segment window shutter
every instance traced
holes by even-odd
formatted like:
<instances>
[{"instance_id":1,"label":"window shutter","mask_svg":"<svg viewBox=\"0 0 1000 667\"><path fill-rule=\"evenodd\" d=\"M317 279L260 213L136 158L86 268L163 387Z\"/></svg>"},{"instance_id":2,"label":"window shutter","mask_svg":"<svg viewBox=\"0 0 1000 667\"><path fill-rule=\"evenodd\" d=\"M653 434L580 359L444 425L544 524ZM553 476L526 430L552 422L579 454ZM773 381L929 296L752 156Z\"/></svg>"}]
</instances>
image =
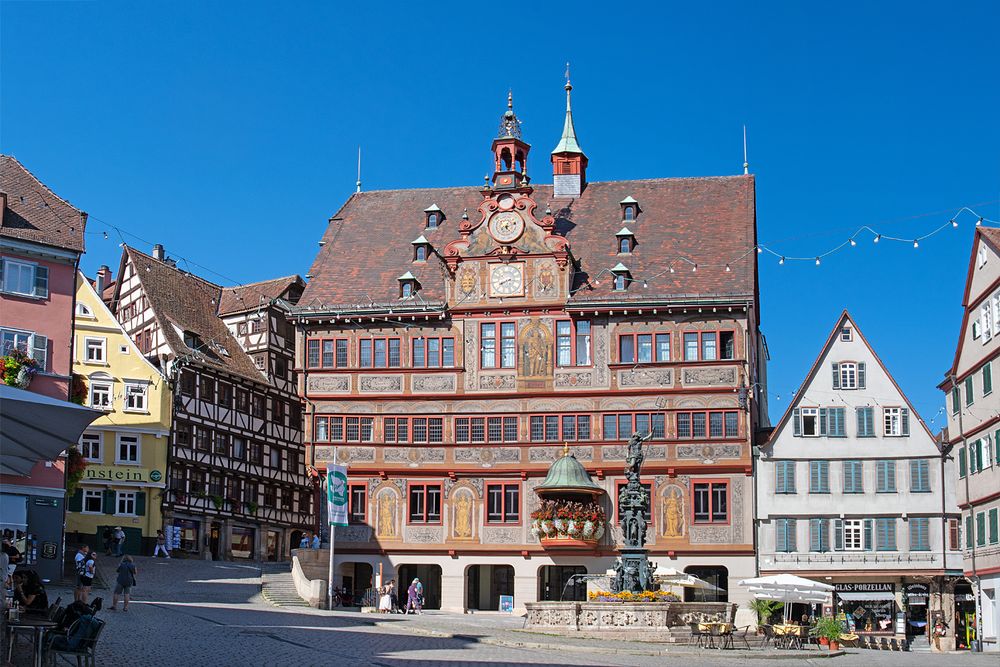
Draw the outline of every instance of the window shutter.
<instances>
[{"instance_id":1,"label":"window shutter","mask_svg":"<svg viewBox=\"0 0 1000 667\"><path fill-rule=\"evenodd\" d=\"M966 449L963 447L959 449L958 455L959 473L960 478L965 477L967 473L966 454Z\"/></svg>"},{"instance_id":2,"label":"window shutter","mask_svg":"<svg viewBox=\"0 0 1000 667\"><path fill-rule=\"evenodd\" d=\"M116 492L112 490L105 490L103 494L103 514L115 514L116 510Z\"/></svg>"},{"instance_id":3,"label":"window shutter","mask_svg":"<svg viewBox=\"0 0 1000 667\"><path fill-rule=\"evenodd\" d=\"M136 515L141 516L145 516L146 508L146 492L137 492L136 495L135 511Z\"/></svg>"},{"instance_id":4,"label":"window shutter","mask_svg":"<svg viewBox=\"0 0 1000 667\"><path fill-rule=\"evenodd\" d=\"M863 437L867 435L867 431L865 427L865 409L859 406L856 411L857 437Z\"/></svg>"},{"instance_id":5,"label":"window shutter","mask_svg":"<svg viewBox=\"0 0 1000 667\"><path fill-rule=\"evenodd\" d=\"M863 526L863 546L864 550L869 551L873 550L873 531L874 533L873 519L864 519Z\"/></svg>"},{"instance_id":6,"label":"window shutter","mask_svg":"<svg viewBox=\"0 0 1000 667\"><path fill-rule=\"evenodd\" d=\"M793 552L797 551L797 523L795 519L786 519L786 545L789 552Z\"/></svg>"},{"instance_id":7,"label":"window shutter","mask_svg":"<svg viewBox=\"0 0 1000 667\"><path fill-rule=\"evenodd\" d=\"M81 512L83 508L83 491L79 489L68 500L68 511L75 512Z\"/></svg>"},{"instance_id":8,"label":"window shutter","mask_svg":"<svg viewBox=\"0 0 1000 667\"><path fill-rule=\"evenodd\" d=\"M866 389L866 364L863 362L859 362L857 365L857 385L859 389Z\"/></svg>"},{"instance_id":9,"label":"window shutter","mask_svg":"<svg viewBox=\"0 0 1000 667\"><path fill-rule=\"evenodd\" d=\"M977 442L970 443L968 451L968 470L969 474L975 473L977 469L976 456L976 448Z\"/></svg>"},{"instance_id":10,"label":"window shutter","mask_svg":"<svg viewBox=\"0 0 1000 667\"><path fill-rule=\"evenodd\" d=\"M844 550L843 527L843 519L834 519L834 550L839 551Z\"/></svg>"},{"instance_id":11,"label":"window shutter","mask_svg":"<svg viewBox=\"0 0 1000 667\"><path fill-rule=\"evenodd\" d=\"M824 436L828 434L828 410L825 408L819 408L819 435Z\"/></svg>"},{"instance_id":12,"label":"window shutter","mask_svg":"<svg viewBox=\"0 0 1000 667\"><path fill-rule=\"evenodd\" d=\"M31 355L38 362L40 366L39 370L43 371L47 370L47 357L48 339L45 335L35 334L32 337L32 346Z\"/></svg>"},{"instance_id":13,"label":"window shutter","mask_svg":"<svg viewBox=\"0 0 1000 667\"><path fill-rule=\"evenodd\" d=\"M801 422L800 409L796 408L793 411L793 435L797 436L801 435Z\"/></svg>"},{"instance_id":14,"label":"window shutter","mask_svg":"<svg viewBox=\"0 0 1000 667\"><path fill-rule=\"evenodd\" d=\"M34 271L34 296L44 298L48 297L49 292L48 285L48 268L43 266L37 265Z\"/></svg>"},{"instance_id":15,"label":"window shutter","mask_svg":"<svg viewBox=\"0 0 1000 667\"><path fill-rule=\"evenodd\" d=\"M829 481L828 477L829 473L829 465L827 461L819 462L820 490L825 493L829 491Z\"/></svg>"},{"instance_id":16,"label":"window shutter","mask_svg":"<svg viewBox=\"0 0 1000 667\"><path fill-rule=\"evenodd\" d=\"M910 491L916 491L921 487L920 480L920 470L919 468L920 460L910 460Z\"/></svg>"},{"instance_id":17,"label":"window shutter","mask_svg":"<svg viewBox=\"0 0 1000 667\"><path fill-rule=\"evenodd\" d=\"M787 519L778 519L775 524L776 542L776 552L784 552L788 551L787 544Z\"/></svg>"},{"instance_id":18,"label":"window shutter","mask_svg":"<svg viewBox=\"0 0 1000 667\"><path fill-rule=\"evenodd\" d=\"M832 367L833 389L840 389L840 374L839 363L833 363Z\"/></svg>"},{"instance_id":19,"label":"window shutter","mask_svg":"<svg viewBox=\"0 0 1000 667\"><path fill-rule=\"evenodd\" d=\"M821 520L813 518L814 519L810 519L810 551L817 552L821 550L820 530Z\"/></svg>"},{"instance_id":20,"label":"window shutter","mask_svg":"<svg viewBox=\"0 0 1000 667\"><path fill-rule=\"evenodd\" d=\"M966 517L965 527L966 529L966 548L971 549L973 545L973 524L972 526L973 519L971 513Z\"/></svg>"},{"instance_id":21,"label":"window shutter","mask_svg":"<svg viewBox=\"0 0 1000 667\"><path fill-rule=\"evenodd\" d=\"M909 421L909 408L902 408L900 412L901 418L901 426L902 430L901 432L903 436L910 436Z\"/></svg>"},{"instance_id":22,"label":"window shutter","mask_svg":"<svg viewBox=\"0 0 1000 667\"><path fill-rule=\"evenodd\" d=\"M813 460L810 464L810 479L809 483L811 492L817 492L820 490L819 483L819 462Z\"/></svg>"},{"instance_id":23,"label":"window shutter","mask_svg":"<svg viewBox=\"0 0 1000 667\"><path fill-rule=\"evenodd\" d=\"M885 461L878 461L876 465L877 481L877 490L881 492L887 490L887 466Z\"/></svg>"},{"instance_id":24,"label":"window shutter","mask_svg":"<svg viewBox=\"0 0 1000 667\"><path fill-rule=\"evenodd\" d=\"M975 442L974 446L975 456L975 472L980 472L983 470L982 451L982 440L980 439Z\"/></svg>"}]
</instances>

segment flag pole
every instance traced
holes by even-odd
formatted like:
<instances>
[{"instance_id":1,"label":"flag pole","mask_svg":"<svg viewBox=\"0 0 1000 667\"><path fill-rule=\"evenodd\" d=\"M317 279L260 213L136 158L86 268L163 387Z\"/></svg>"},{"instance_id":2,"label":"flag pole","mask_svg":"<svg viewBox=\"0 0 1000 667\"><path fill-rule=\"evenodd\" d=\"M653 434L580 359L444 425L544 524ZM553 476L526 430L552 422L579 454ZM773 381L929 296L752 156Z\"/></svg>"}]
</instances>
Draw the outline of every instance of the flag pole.
<instances>
[{"instance_id":1,"label":"flag pole","mask_svg":"<svg viewBox=\"0 0 1000 667\"><path fill-rule=\"evenodd\" d=\"M333 524L333 518L331 514L331 507L329 507L331 489L330 488L329 465L327 471L327 497L328 501L327 518L329 541L328 575L327 590L327 610L333 609L333 596L334 584L333 580L334 572L334 554L335 528ZM334 455L333 460L337 461L337 448L334 446Z\"/></svg>"}]
</instances>

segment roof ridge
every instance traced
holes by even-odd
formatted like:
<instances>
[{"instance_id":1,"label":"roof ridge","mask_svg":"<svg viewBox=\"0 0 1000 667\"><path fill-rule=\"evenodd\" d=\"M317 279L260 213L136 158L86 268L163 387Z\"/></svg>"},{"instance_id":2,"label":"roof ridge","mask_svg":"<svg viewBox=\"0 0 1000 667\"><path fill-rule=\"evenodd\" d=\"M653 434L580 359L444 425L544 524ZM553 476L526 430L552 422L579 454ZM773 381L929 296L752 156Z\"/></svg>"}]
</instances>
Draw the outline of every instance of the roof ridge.
<instances>
[{"instance_id":1,"label":"roof ridge","mask_svg":"<svg viewBox=\"0 0 1000 667\"><path fill-rule=\"evenodd\" d=\"M678 177L662 177L639 179L631 179L596 181L587 181L588 186L607 184L634 183L652 183L670 181L691 181L751 179L755 178L753 174L734 174L728 175ZM483 189L482 185L456 185L451 186L399 188L379 189L366 190L359 193L352 193L352 197L362 197L369 194L422 191L466 190L470 189L479 191ZM534 185L529 184L529 187L553 187L553 183L538 183Z\"/></svg>"},{"instance_id":2,"label":"roof ridge","mask_svg":"<svg viewBox=\"0 0 1000 667\"><path fill-rule=\"evenodd\" d=\"M219 290L229 289L208 280L192 272L184 271L180 269L139 250L134 247L126 244L124 247L129 251L134 252L142 256L160 264L165 268L175 271L185 276L191 277L204 283L209 286Z\"/></svg>"},{"instance_id":3,"label":"roof ridge","mask_svg":"<svg viewBox=\"0 0 1000 667\"><path fill-rule=\"evenodd\" d=\"M67 200L56 193L44 182L38 177L14 156L6 154L0 153L0 159L5 159L11 161L20 168L51 195L62 203L71 208L84 218L89 217L87 213L71 203Z\"/></svg>"},{"instance_id":4,"label":"roof ridge","mask_svg":"<svg viewBox=\"0 0 1000 667\"><path fill-rule=\"evenodd\" d=\"M256 285L260 285L265 283L286 281L293 282L296 280L301 280L301 276L298 273L289 275L240 284L230 287L223 286L223 289L236 289L246 287L252 287Z\"/></svg>"}]
</instances>

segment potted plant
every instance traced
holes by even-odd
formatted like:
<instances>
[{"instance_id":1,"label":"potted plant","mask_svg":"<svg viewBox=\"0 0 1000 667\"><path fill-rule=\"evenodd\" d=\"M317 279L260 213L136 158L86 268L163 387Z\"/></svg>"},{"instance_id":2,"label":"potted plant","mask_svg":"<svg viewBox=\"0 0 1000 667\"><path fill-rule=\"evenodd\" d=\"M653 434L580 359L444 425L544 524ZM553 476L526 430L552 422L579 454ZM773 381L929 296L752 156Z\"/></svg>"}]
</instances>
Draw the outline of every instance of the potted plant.
<instances>
[{"instance_id":1,"label":"potted plant","mask_svg":"<svg viewBox=\"0 0 1000 667\"><path fill-rule=\"evenodd\" d=\"M6 385L22 389L26 389L38 371L38 361L16 347L7 355L0 357L0 376Z\"/></svg>"},{"instance_id":2,"label":"potted plant","mask_svg":"<svg viewBox=\"0 0 1000 667\"><path fill-rule=\"evenodd\" d=\"M757 631L759 635L763 632L760 626L768 623L771 617L777 610L781 608L783 603L777 600L753 599L747 602L749 608L754 611L757 617Z\"/></svg>"},{"instance_id":3,"label":"potted plant","mask_svg":"<svg viewBox=\"0 0 1000 667\"><path fill-rule=\"evenodd\" d=\"M820 617L810 630L810 634L819 638L821 643L824 638L828 641L830 651L839 650L839 640L843 630L842 624L836 619L832 617Z\"/></svg>"}]
</instances>

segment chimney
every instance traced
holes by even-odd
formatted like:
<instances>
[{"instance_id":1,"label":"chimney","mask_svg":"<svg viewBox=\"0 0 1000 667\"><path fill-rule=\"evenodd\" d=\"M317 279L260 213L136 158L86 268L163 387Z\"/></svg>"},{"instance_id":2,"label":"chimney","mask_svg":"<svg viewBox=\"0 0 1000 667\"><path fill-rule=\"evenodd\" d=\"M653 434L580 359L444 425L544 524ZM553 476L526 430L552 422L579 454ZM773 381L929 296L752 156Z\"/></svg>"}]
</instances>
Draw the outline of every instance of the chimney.
<instances>
[{"instance_id":1,"label":"chimney","mask_svg":"<svg viewBox=\"0 0 1000 667\"><path fill-rule=\"evenodd\" d=\"M162 244L155 244L153 247L152 254L153 258L163 262L165 258L165 252L164 248Z\"/></svg>"},{"instance_id":2,"label":"chimney","mask_svg":"<svg viewBox=\"0 0 1000 667\"><path fill-rule=\"evenodd\" d=\"M103 299L103 294L111 280L111 273L110 268L106 265L102 265L98 270L96 276L96 290L99 297Z\"/></svg>"}]
</instances>

